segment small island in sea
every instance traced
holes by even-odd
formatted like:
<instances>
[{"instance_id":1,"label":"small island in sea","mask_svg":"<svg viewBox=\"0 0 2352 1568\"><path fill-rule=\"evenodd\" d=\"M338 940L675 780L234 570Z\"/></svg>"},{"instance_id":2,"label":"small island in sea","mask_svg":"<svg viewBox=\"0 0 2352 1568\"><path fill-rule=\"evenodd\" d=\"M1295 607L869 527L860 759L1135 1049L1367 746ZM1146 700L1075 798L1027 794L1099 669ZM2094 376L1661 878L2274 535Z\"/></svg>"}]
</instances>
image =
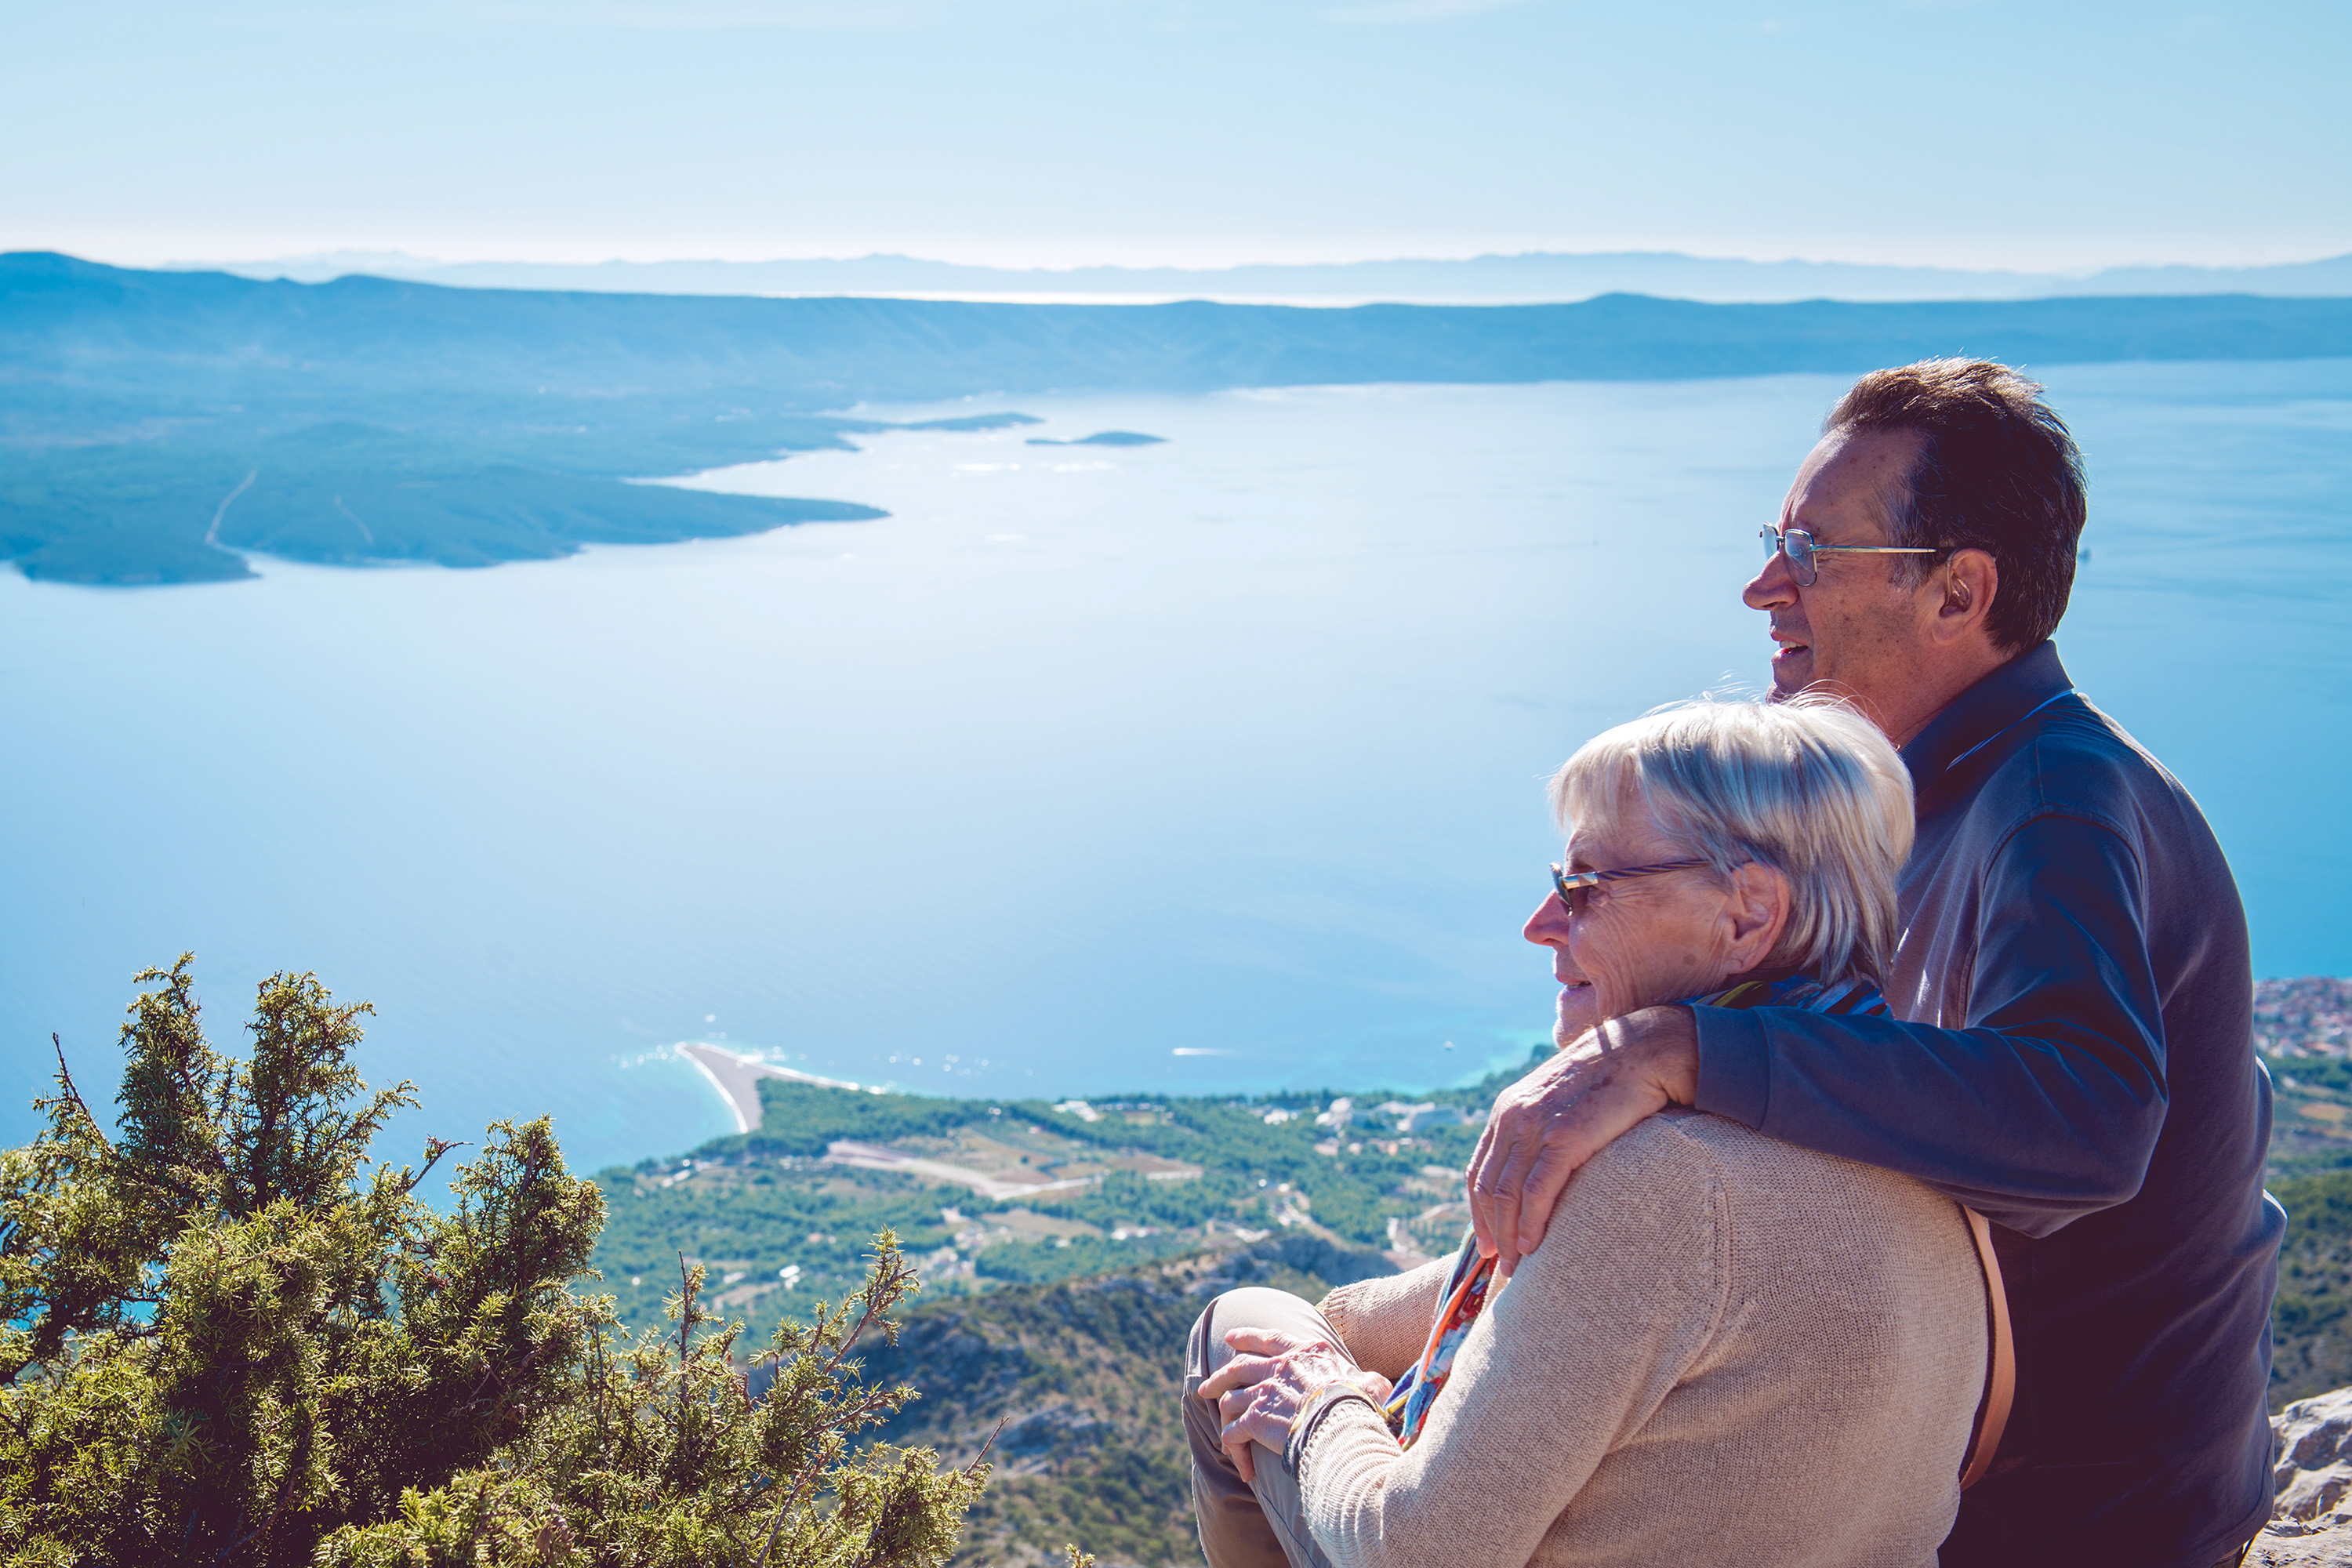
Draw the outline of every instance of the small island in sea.
<instances>
[{"instance_id":1,"label":"small island in sea","mask_svg":"<svg viewBox=\"0 0 2352 1568\"><path fill-rule=\"evenodd\" d=\"M1048 437L1029 437L1026 444L1033 446L1079 446L1133 447L1165 443L1167 438L1147 434L1127 431L1108 430L1073 439L1059 439Z\"/></svg>"}]
</instances>

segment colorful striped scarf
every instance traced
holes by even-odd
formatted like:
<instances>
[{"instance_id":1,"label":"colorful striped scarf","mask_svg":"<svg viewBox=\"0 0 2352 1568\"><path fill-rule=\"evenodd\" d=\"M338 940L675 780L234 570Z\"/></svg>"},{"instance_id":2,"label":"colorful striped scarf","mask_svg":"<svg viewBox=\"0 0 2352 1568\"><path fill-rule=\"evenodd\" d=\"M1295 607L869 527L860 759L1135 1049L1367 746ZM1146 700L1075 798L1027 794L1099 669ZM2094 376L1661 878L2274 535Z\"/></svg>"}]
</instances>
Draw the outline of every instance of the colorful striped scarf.
<instances>
[{"instance_id":1,"label":"colorful striped scarf","mask_svg":"<svg viewBox=\"0 0 2352 1568\"><path fill-rule=\"evenodd\" d=\"M1481 1257L1474 1235L1465 1237L1456 1256L1422 1355L1397 1383L1383 1412L1401 1446L1409 1448L1420 1435L1429 1412L1449 1379L1455 1357L1493 1293L1494 1259ZM1874 986L1865 981L1849 980L1827 986L1803 974L1790 974L1775 979L1746 981L1714 994L1690 998L1685 1005L1743 1009L1762 1006L1789 1007L1832 1015L1885 1016L1890 1009Z\"/></svg>"}]
</instances>

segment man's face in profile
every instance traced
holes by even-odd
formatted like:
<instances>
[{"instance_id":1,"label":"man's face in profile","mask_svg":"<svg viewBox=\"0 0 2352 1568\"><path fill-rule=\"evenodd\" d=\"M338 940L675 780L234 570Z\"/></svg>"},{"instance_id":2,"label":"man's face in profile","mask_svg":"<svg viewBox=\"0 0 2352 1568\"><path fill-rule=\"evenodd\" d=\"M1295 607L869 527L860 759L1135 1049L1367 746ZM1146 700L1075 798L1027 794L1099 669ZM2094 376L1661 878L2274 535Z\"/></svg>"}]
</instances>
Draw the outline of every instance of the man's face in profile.
<instances>
[{"instance_id":1,"label":"man's face in profile","mask_svg":"<svg viewBox=\"0 0 2352 1568\"><path fill-rule=\"evenodd\" d=\"M1817 558L1815 582L1802 585L1787 553L1776 553L1745 589L1744 603L1769 615L1769 635L1780 647L1771 662L1775 701L1814 689L1857 700L1874 716L1881 707L1873 698L1916 679L1922 648L1918 601L1926 587L1910 588L1905 565L1922 557L1824 554ZM1922 443L1916 432L1832 432L1810 454L1785 499L1779 526L1811 532L1817 545L1887 545L1886 520L1905 497L1909 471Z\"/></svg>"}]
</instances>

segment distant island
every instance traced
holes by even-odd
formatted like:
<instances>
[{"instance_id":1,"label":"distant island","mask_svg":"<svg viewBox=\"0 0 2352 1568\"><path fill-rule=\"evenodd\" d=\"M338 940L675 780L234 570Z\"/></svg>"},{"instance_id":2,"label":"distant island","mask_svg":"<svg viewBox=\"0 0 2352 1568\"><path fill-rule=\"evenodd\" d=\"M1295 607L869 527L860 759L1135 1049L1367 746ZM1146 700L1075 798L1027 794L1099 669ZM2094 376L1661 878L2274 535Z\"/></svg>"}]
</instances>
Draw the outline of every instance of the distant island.
<instances>
[{"instance_id":1,"label":"distant island","mask_svg":"<svg viewBox=\"0 0 2352 1568\"><path fill-rule=\"evenodd\" d=\"M1108 430L1073 439L1059 439L1048 437L1029 437L1026 445L1045 447L1097 446L1106 447L1137 447L1154 444L1164 444L1167 438L1141 433L1118 430Z\"/></svg>"},{"instance_id":2,"label":"distant island","mask_svg":"<svg viewBox=\"0 0 2352 1568\"><path fill-rule=\"evenodd\" d=\"M565 555L591 543L657 542L882 516L853 500L779 500L712 494L641 481L850 444L850 435L908 427L839 410L1048 391L1193 393L1247 386L1678 379L1858 371L1963 350L2027 363L2352 356L2352 299L2216 296L1885 304L1712 305L1619 293L1564 305L1292 307L1202 303L1077 306L862 298L754 299L458 289L360 277L312 285L209 273L119 269L50 253L0 254L0 555L29 577L108 584L190 583L249 576L247 550L340 566L389 561L477 566ZM969 429L1037 423L1027 416L991 412L911 427Z\"/></svg>"}]
</instances>

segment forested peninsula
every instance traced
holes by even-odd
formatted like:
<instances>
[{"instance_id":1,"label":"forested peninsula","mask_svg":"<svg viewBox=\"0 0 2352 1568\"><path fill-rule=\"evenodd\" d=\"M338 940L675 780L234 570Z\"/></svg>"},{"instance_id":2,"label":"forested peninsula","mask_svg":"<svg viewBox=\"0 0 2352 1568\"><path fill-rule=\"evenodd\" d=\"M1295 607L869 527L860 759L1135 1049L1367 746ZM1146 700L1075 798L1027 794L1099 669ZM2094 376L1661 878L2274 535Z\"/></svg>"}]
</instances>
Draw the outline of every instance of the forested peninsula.
<instances>
[{"instance_id":1,"label":"forested peninsula","mask_svg":"<svg viewBox=\"0 0 2352 1568\"><path fill-rule=\"evenodd\" d=\"M353 276L320 285L117 268L37 251L0 256L0 556L30 576L94 584L191 583L248 576L245 551L339 565L394 561L472 566L565 554L591 542L647 542L749 532L796 522L879 518L852 498L773 500L628 482L845 444L888 425L839 415L863 404L1071 390L1198 392L1242 386L1359 383L1673 379L1855 371L1937 353L1980 353L2031 365L2119 361L2325 357L2352 354L2352 300L2247 297L2087 298L1974 303L1711 305L1627 295L1538 306L1034 305L877 299L754 299L457 289ZM998 414L964 424L1027 422Z\"/></svg>"}]
</instances>

